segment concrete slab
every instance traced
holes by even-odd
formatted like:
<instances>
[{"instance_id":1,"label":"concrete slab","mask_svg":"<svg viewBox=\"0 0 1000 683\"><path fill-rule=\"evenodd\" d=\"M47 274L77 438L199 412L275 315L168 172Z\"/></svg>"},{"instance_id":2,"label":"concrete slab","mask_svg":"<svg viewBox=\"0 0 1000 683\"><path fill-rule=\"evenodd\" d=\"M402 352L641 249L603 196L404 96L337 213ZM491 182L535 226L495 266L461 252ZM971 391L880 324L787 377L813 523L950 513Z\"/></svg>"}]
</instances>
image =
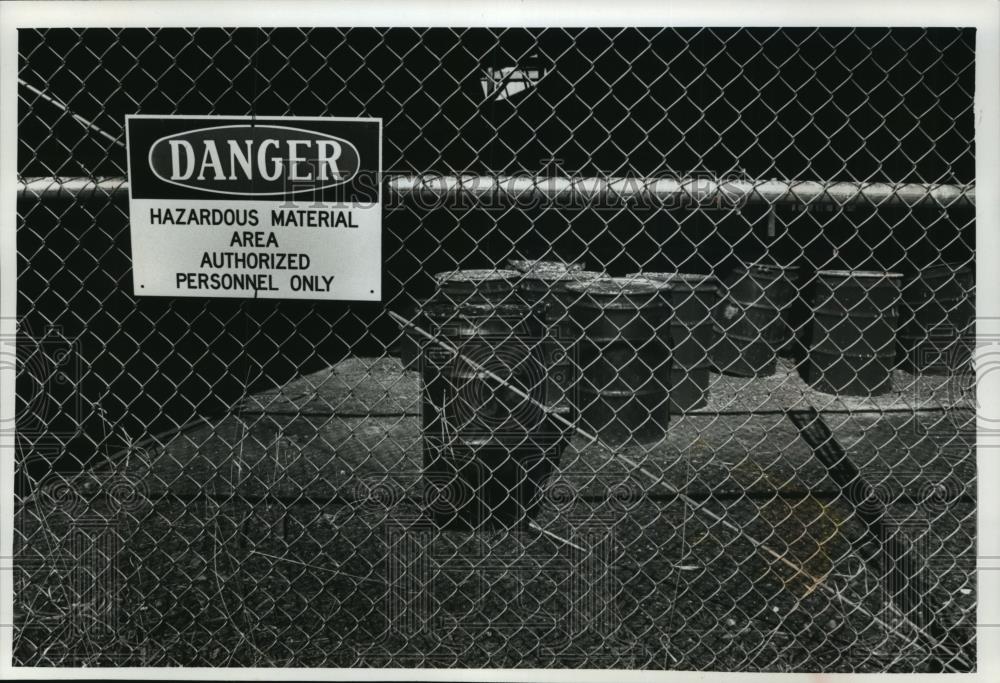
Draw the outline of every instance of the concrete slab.
<instances>
[{"instance_id":1,"label":"concrete slab","mask_svg":"<svg viewBox=\"0 0 1000 683\"><path fill-rule=\"evenodd\" d=\"M948 407L971 407L966 377L918 375L895 371L893 391L877 397L853 397L825 394L814 390L801 378L791 360L779 357L777 372L771 377L747 378L711 374L708 404L690 414L714 414L720 412L756 413L813 407L821 411L847 411L940 410ZM251 396L242 403L242 410L297 414L365 414L382 415L400 413L417 414L420 406L420 379L417 371L404 371L398 359L391 357L372 358L350 357L329 368L295 379L277 390Z\"/></svg>"},{"instance_id":2,"label":"concrete slab","mask_svg":"<svg viewBox=\"0 0 1000 683\"><path fill-rule=\"evenodd\" d=\"M392 480L396 488L410 489L420 475L422 438L418 418L407 416L357 417L327 416L263 412L234 416L179 434L162 447L152 450L150 461L138 472L152 489L193 496L206 490L221 494L236 490L251 497L264 495L334 497L363 496L373 481ZM662 497L677 488L692 494L731 498L742 495L838 495L838 488L788 419L781 413L685 415L671 421L667 437L659 443L610 448L576 437L564 451L554 483L568 488L574 495L604 496L624 486ZM969 444L959 440L963 432L954 413L922 413L827 413L824 418L853 461L872 483L896 481L906 495L915 496L940 483L956 496L974 492L975 472Z\"/></svg>"}]
</instances>

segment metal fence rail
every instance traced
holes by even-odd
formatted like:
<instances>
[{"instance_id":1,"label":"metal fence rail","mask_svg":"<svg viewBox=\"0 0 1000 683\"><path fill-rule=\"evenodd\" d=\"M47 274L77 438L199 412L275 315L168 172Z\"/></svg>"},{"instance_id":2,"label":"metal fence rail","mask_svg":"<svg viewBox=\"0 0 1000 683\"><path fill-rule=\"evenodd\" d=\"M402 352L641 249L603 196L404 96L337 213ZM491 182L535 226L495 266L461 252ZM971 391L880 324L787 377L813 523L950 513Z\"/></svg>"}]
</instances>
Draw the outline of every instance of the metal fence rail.
<instances>
[{"instance_id":1,"label":"metal fence rail","mask_svg":"<svg viewBox=\"0 0 1000 683\"><path fill-rule=\"evenodd\" d=\"M43 29L19 34L18 336L4 346L18 367L15 660L22 665L471 666L796 671L970 671L976 656L974 393L975 207L972 30L949 29L353 29ZM132 296L123 124L135 113L382 117L384 134L383 300L380 304ZM512 261L586 263L586 276L513 272ZM468 281L434 275L489 270Z\"/></svg>"},{"instance_id":2,"label":"metal fence rail","mask_svg":"<svg viewBox=\"0 0 1000 683\"><path fill-rule=\"evenodd\" d=\"M465 195L475 197L483 195L536 196L555 198L573 196L589 199L611 196L620 198L647 197L663 200L679 200L683 205L722 203L729 205L746 203L775 204L830 204L841 206L857 203L869 203L879 206L918 206L927 204L943 208L955 206L970 207L975 205L975 187L946 184L933 185L909 183L894 184L803 181L717 181L705 178L590 178L542 177L494 178L482 176L406 176L387 178L386 187L393 195L404 196L425 194L433 196ZM123 177L93 178L24 178L18 187L21 195L35 197L68 194L127 192L128 181Z\"/></svg>"}]
</instances>

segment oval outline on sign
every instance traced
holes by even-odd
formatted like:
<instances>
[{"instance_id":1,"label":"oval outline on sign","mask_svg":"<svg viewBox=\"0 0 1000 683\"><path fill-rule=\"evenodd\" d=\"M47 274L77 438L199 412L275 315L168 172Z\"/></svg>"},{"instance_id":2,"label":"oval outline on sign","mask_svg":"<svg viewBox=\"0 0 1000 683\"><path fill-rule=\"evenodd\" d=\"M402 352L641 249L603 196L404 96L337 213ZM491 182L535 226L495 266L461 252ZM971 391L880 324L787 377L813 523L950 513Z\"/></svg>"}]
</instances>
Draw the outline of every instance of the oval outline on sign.
<instances>
[{"instance_id":1,"label":"oval outline on sign","mask_svg":"<svg viewBox=\"0 0 1000 683\"><path fill-rule=\"evenodd\" d=\"M354 179L358 174L360 167L360 153L355 145L348 140L332 135L312 130L288 126L265 124L228 124L220 126L211 126L179 132L164 136L153 142L147 155L147 164L150 170L157 179L163 182L188 189L210 193L239 196L282 196L316 191L344 184ZM358 160L358 167L349 175L340 180L298 189L288 189L272 192L240 192L228 190L209 189L188 183L168 179L159 174L152 162L153 152L160 143L166 140L204 131L229 129L238 128L260 129L265 128L287 130L311 134L311 136L334 140L350 148Z\"/></svg>"}]
</instances>

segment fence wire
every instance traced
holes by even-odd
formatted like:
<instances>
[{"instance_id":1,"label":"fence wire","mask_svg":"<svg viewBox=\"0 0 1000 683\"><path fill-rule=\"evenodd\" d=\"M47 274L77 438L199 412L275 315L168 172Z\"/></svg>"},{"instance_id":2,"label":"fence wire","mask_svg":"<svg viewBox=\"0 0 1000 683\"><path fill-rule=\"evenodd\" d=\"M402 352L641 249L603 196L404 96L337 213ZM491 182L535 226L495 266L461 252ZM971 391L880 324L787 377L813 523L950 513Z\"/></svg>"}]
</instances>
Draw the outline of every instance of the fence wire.
<instances>
[{"instance_id":1,"label":"fence wire","mask_svg":"<svg viewBox=\"0 0 1000 683\"><path fill-rule=\"evenodd\" d=\"M974 31L963 29L48 29L19 31L18 335L3 345L17 372L14 660L21 665L563 667L778 671L966 671L975 670L975 344ZM383 300L380 304L132 296L123 126L127 114L373 116L384 119Z\"/></svg>"}]
</instances>

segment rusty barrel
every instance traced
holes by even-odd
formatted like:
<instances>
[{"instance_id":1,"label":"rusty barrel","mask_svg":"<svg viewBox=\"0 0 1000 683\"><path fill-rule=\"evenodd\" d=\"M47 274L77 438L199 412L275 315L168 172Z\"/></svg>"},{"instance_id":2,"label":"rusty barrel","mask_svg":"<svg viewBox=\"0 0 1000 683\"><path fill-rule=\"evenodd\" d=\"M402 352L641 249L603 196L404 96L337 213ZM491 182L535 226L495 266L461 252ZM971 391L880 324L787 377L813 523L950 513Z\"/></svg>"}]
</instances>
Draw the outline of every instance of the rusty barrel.
<instances>
[{"instance_id":1,"label":"rusty barrel","mask_svg":"<svg viewBox=\"0 0 1000 683\"><path fill-rule=\"evenodd\" d=\"M669 381L670 363L669 332L670 306L656 283L616 278L567 285L567 290L579 296L570 306L570 313L581 331L578 352L581 374L577 393L581 422L584 428L611 444L656 441L665 436L669 420Z\"/></svg>"},{"instance_id":2,"label":"rusty barrel","mask_svg":"<svg viewBox=\"0 0 1000 683\"><path fill-rule=\"evenodd\" d=\"M581 272L585 270L585 263L581 262L568 262L555 260L533 259L514 259L507 261L510 268L522 273L534 271L556 271Z\"/></svg>"},{"instance_id":3,"label":"rusty barrel","mask_svg":"<svg viewBox=\"0 0 1000 683\"><path fill-rule=\"evenodd\" d=\"M545 405L545 371L539 343L545 331L538 309L519 303L486 302L457 305L439 296L422 310L432 334L458 351L458 355L429 342L424 348L422 367L422 416L425 484L430 518L441 527L464 529L488 527L521 528L539 511L543 486L558 459L562 445L562 432L554 431L539 404ZM525 399L517 390L534 399Z\"/></svg>"},{"instance_id":4,"label":"rusty barrel","mask_svg":"<svg viewBox=\"0 0 1000 683\"><path fill-rule=\"evenodd\" d=\"M669 299L673 313L670 324L671 347L673 360L670 375L669 395L671 413L679 413L705 406L709 395L711 361L710 352L715 342L715 330L712 316L718 297L718 282L713 275L698 274L649 272L635 274L628 277L642 278L670 284L665 293Z\"/></svg>"},{"instance_id":5,"label":"rusty barrel","mask_svg":"<svg viewBox=\"0 0 1000 683\"><path fill-rule=\"evenodd\" d=\"M793 267L759 263L740 266L724 281L714 317L714 327L717 340L712 348L711 359L717 370L726 374L748 377L774 375L776 368L777 350L789 343L789 327L783 316L795 298L795 289L792 283Z\"/></svg>"},{"instance_id":6,"label":"rusty barrel","mask_svg":"<svg viewBox=\"0 0 1000 683\"><path fill-rule=\"evenodd\" d=\"M575 424L578 417L576 407L578 401L576 394L579 373L578 342L582 332L569 312L569 307L580 295L569 290L568 286L573 283L585 283L608 277L606 273L586 271L572 271L549 269L540 269L526 272L517 287L522 300L541 309L544 328L544 339L542 351L546 373L546 404L560 415ZM560 421L552 420L553 428L564 432L567 439L572 438L573 430Z\"/></svg>"},{"instance_id":7,"label":"rusty barrel","mask_svg":"<svg viewBox=\"0 0 1000 683\"><path fill-rule=\"evenodd\" d=\"M521 274L515 270L492 269L444 271L433 276L437 286L434 296L455 304L503 301L510 299L515 289L515 285ZM425 340L410 329L405 329L399 343L399 355L404 370L417 370ZM426 301L416 308L403 314L422 327L428 322L419 313Z\"/></svg>"},{"instance_id":8,"label":"rusty barrel","mask_svg":"<svg viewBox=\"0 0 1000 683\"><path fill-rule=\"evenodd\" d=\"M905 369L913 372L929 374L950 374L966 368L971 361L975 330L975 273L973 264L954 264L944 263L928 267L904 281L901 294L899 348Z\"/></svg>"},{"instance_id":9,"label":"rusty barrel","mask_svg":"<svg viewBox=\"0 0 1000 683\"><path fill-rule=\"evenodd\" d=\"M818 272L813 300L813 318L809 351L804 366L804 378L816 389L826 393L855 396L870 396L886 393L892 389L892 370L895 365L900 274L881 271L848 271L828 270Z\"/></svg>"},{"instance_id":10,"label":"rusty barrel","mask_svg":"<svg viewBox=\"0 0 1000 683\"><path fill-rule=\"evenodd\" d=\"M607 273L594 271L565 271L542 269L524 273L517 287L522 299L528 303L540 305L544 310L543 315L548 327L554 331L561 327L561 334L569 338L577 338L579 331L568 312L570 304L580 298L581 294L569 288L570 284L585 284L598 280L607 280L611 279Z\"/></svg>"}]
</instances>

